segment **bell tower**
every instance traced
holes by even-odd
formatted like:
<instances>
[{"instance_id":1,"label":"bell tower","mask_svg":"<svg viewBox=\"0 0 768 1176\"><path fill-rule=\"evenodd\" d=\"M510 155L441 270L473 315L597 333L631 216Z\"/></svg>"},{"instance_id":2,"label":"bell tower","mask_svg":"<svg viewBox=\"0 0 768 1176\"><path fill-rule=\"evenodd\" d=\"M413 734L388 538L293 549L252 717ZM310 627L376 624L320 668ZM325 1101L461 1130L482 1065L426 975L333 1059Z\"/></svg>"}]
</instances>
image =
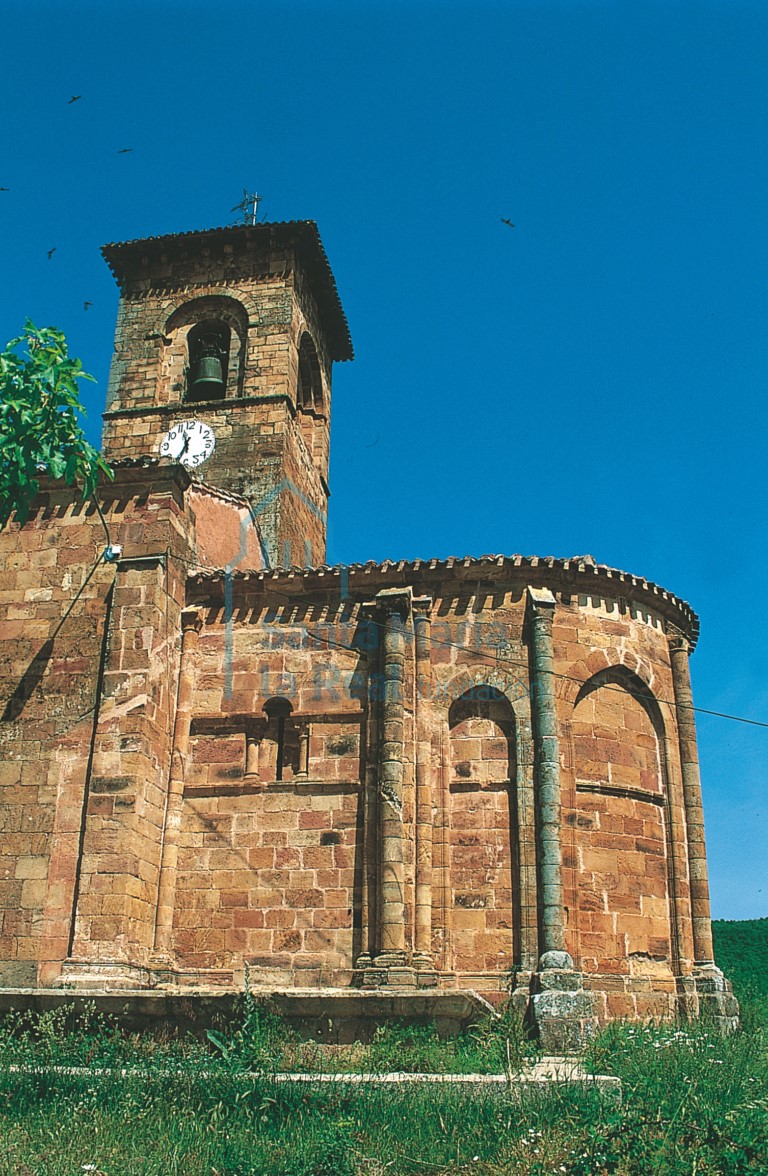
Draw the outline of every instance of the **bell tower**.
<instances>
[{"instance_id":1,"label":"bell tower","mask_svg":"<svg viewBox=\"0 0 768 1176\"><path fill-rule=\"evenodd\" d=\"M315 222L302 221L236 226L105 245L102 250L121 290L103 433L103 451L107 460L154 457L180 461L207 484L242 495L250 502L271 566L320 564L325 561L332 363L354 357L347 323Z\"/></svg>"}]
</instances>

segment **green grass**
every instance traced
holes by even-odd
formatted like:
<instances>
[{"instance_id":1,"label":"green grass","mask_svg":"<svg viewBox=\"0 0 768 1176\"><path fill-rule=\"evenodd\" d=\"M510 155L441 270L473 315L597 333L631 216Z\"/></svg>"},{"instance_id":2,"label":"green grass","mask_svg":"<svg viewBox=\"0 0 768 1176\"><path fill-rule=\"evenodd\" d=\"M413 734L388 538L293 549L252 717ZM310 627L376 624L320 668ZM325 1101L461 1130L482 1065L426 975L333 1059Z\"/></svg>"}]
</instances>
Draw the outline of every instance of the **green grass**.
<instances>
[{"instance_id":1,"label":"green grass","mask_svg":"<svg viewBox=\"0 0 768 1176\"><path fill-rule=\"evenodd\" d=\"M0 1030L0 1176L66 1176L88 1172L110 1176L406 1176L417 1173L541 1176L645 1176L650 1173L684 1176L768 1174L768 1000L759 966L768 920L746 929L740 924L715 925L719 958L733 976L743 1005L743 1030L726 1040L705 1024L650 1026L615 1024L602 1032L585 1061L592 1070L620 1076L625 1094L620 1106L594 1092L567 1090L519 1103L510 1090L488 1096L459 1089L293 1086L275 1084L269 1073L281 1068L386 1070L391 1069L498 1070L519 1064L527 1048L514 1017L479 1028L452 1043L440 1043L430 1028L391 1027L369 1046L332 1051L298 1041L268 1012L246 995L240 1030L202 1043L128 1038L94 1017L76 1026L61 1012L35 1018L11 1017ZM244 1079L247 1068L265 1072L259 1079ZM50 1069L88 1065L90 1073ZM120 1076L122 1066L141 1072ZM739 966L728 968L729 950Z\"/></svg>"}]
</instances>

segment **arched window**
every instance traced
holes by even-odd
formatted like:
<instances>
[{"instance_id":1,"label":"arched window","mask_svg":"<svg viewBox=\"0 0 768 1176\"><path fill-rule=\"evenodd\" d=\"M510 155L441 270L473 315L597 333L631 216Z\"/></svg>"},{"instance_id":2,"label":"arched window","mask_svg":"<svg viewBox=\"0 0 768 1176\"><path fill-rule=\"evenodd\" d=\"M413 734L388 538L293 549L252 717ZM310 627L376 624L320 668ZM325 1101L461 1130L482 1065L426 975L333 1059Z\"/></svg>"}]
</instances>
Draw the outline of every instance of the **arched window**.
<instances>
[{"instance_id":1,"label":"arched window","mask_svg":"<svg viewBox=\"0 0 768 1176\"><path fill-rule=\"evenodd\" d=\"M564 809L563 818L571 859L579 865L574 879L575 925L581 966L589 973L615 972L619 960L625 973L640 976L671 959L673 931L668 874L668 823L664 729L660 706L645 683L628 668L618 665L596 672L579 690L571 721L574 785L572 809Z\"/></svg>"},{"instance_id":2,"label":"arched window","mask_svg":"<svg viewBox=\"0 0 768 1176\"><path fill-rule=\"evenodd\" d=\"M202 295L183 303L170 314L162 329L165 342L159 396L161 402L185 401L194 403L242 396L248 332L248 315L244 305L230 295Z\"/></svg>"},{"instance_id":3,"label":"arched window","mask_svg":"<svg viewBox=\"0 0 768 1176\"><path fill-rule=\"evenodd\" d=\"M488 684L482 684L471 688L452 703L449 713L449 726L451 738L452 775L455 780L473 781L480 784L508 781L511 776L511 761L513 753L513 713L508 699L496 688Z\"/></svg>"},{"instance_id":4,"label":"arched window","mask_svg":"<svg viewBox=\"0 0 768 1176\"><path fill-rule=\"evenodd\" d=\"M187 337L188 358L186 387L184 399L189 402L217 400L225 398L231 337L230 326L219 320L208 319L195 324L190 330Z\"/></svg>"},{"instance_id":5,"label":"arched window","mask_svg":"<svg viewBox=\"0 0 768 1176\"><path fill-rule=\"evenodd\" d=\"M510 783L515 777L514 711L508 699L496 688L484 682L471 688L452 702L448 717L450 753L450 808L445 862L447 866L447 897L452 909L450 934L444 964L460 974L502 974L513 965L517 903L513 887L513 788Z\"/></svg>"},{"instance_id":6,"label":"arched window","mask_svg":"<svg viewBox=\"0 0 768 1176\"><path fill-rule=\"evenodd\" d=\"M296 401L298 421L302 437L313 464L323 472L327 472L327 452L328 444L327 415L324 408L322 379L320 364L315 346L309 334L305 332L300 341L298 357L298 371Z\"/></svg>"},{"instance_id":7,"label":"arched window","mask_svg":"<svg viewBox=\"0 0 768 1176\"><path fill-rule=\"evenodd\" d=\"M577 783L601 785L608 788L637 789L657 794L663 792L663 725L658 704L643 681L622 665L599 670L580 689L575 703L572 724Z\"/></svg>"},{"instance_id":8,"label":"arched window","mask_svg":"<svg viewBox=\"0 0 768 1176\"><path fill-rule=\"evenodd\" d=\"M299 750L298 731L292 717L293 708L291 703L283 697L274 697L266 701L263 709L268 721L265 739L268 762L267 771L277 781L291 778L298 772Z\"/></svg>"},{"instance_id":9,"label":"arched window","mask_svg":"<svg viewBox=\"0 0 768 1176\"><path fill-rule=\"evenodd\" d=\"M314 344L309 334L305 332L302 337L299 348L298 367L297 407L302 411L315 411L322 412L322 383L319 362Z\"/></svg>"}]
</instances>

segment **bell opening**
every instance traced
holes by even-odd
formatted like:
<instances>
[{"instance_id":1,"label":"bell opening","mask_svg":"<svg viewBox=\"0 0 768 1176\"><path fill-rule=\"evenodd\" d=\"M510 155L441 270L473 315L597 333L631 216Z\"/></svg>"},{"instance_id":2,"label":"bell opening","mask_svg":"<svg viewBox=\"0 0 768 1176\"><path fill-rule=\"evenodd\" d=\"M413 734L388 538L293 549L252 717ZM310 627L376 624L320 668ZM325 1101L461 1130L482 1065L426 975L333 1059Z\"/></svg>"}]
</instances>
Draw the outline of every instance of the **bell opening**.
<instances>
[{"instance_id":1,"label":"bell opening","mask_svg":"<svg viewBox=\"0 0 768 1176\"><path fill-rule=\"evenodd\" d=\"M189 360L187 393L185 399L189 401L199 401L223 399L226 391L226 373L229 353L230 333L225 324L206 322L197 325L190 333L188 339Z\"/></svg>"}]
</instances>

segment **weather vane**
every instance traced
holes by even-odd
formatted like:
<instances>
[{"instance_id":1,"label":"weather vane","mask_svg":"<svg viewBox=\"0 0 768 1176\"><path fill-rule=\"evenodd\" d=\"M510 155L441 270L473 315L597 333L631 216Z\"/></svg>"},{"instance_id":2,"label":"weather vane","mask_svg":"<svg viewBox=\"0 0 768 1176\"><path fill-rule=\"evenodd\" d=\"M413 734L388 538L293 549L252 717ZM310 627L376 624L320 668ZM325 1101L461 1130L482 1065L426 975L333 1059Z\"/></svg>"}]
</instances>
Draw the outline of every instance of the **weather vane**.
<instances>
[{"instance_id":1,"label":"weather vane","mask_svg":"<svg viewBox=\"0 0 768 1176\"><path fill-rule=\"evenodd\" d=\"M246 224L255 225L257 221L258 207L261 202L263 197L256 193L249 194L244 187L242 201L231 209L231 211L239 211L242 215L242 223Z\"/></svg>"}]
</instances>

